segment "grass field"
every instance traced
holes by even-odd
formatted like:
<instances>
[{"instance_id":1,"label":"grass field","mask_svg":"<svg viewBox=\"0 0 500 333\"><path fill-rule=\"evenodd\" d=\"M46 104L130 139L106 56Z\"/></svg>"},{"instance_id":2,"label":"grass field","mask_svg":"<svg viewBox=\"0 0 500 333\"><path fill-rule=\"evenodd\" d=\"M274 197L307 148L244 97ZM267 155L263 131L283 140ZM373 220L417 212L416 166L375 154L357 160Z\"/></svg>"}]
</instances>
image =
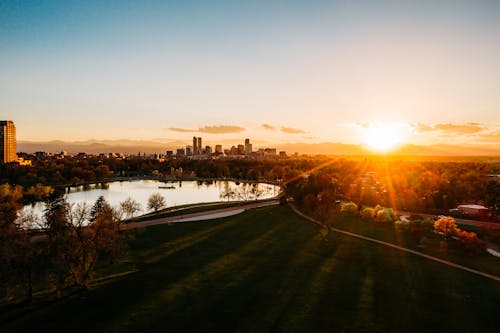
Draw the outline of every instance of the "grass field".
<instances>
[{"instance_id":1,"label":"grass field","mask_svg":"<svg viewBox=\"0 0 500 333\"><path fill-rule=\"evenodd\" d=\"M323 239L316 226L298 217L286 205L249 211L243 214L223 219L152 227L136 231L136 238L131 243L128 257L115 267L100 270L89 294L72 296L58 302L39 302L25 310L13 309L0 313L0 332L58 331L73 332L134 332L155 331L178 332L455 332L496 332L500 326L500 284L493 281L406 253L336 233Z\"/></svg>"}]
</instances>

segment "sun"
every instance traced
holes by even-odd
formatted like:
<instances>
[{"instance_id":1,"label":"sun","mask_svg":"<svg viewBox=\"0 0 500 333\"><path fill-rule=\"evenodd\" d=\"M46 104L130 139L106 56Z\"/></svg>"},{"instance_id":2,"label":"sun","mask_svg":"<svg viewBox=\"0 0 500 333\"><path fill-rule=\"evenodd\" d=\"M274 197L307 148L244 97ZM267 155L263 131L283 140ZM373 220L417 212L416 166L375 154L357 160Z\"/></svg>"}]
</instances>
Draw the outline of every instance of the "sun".
<instances>
[{"instance_id":1,"label":"sun","mask_svg":"<svg viewBox=\"0 0 500 333\"><path fill-rule=\"evenodd\" d=\"M383 123L385 124L370 124L365 126L362 131L362 139L365 144L369 146L369 148L375 151L382 152L388 152L398 147L403 142L404 136L402 132L402 128L397 124Z\"/></svg>"}]
</instances>

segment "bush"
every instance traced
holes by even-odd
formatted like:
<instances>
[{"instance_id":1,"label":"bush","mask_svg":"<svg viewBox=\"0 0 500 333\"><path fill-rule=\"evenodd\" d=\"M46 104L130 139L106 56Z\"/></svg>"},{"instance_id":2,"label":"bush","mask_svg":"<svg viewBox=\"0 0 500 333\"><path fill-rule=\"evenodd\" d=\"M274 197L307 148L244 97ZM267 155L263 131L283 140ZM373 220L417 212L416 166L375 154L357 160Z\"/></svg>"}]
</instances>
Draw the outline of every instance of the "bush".
<instances>
[{"instance_id":1,"label":"bush","mask_svg":"<svg viewBox=\"0 0 500 333\"><path fill-rule=\"evenodd\" d=\"M393 223L398 231L405 231L409 229L410 225L410 223L405 221L398 220Z\"/></svg>"},{"instance_id":2,"label":"bush","mask_svg":"<svg viewBox=\"0 0 500 333\"><path fill-rule=\"evenodd\" d=\"M357 214L358 210L358 206L354 203L353 202L350 202L342 204L341 211L341 213L348 215L353 215Z\"/></svg>"},{"instance_id":3,"label":"bush","mask_svg":"<svg viewBox=\"0 0 500 333\"><path fill-rule=\"evenodd\" d=\"M376 220L382 222L392 222L393 220L392 214L391 213L392 209L386 209L382 208L384 209L378 210L376 217Z\"/></svg>"},{"instance_id":4,"label":"bush","mask_svg":"<svg viewBox=\"0 0 500 333\"><path fill-rule=\"evenodd\" d=\"M466 253L472 255L477 255L483 253L486 249L485 242L484 242L478 238L476 233L472 232L462 231L464 230L459 230L455 233L458 239L459 248Z\"/></svg>"},{"instance_id":5,"label":"bush","mask_svg":"<svg viewBox=\"0 0 500 333\"><path fill-rule=\"evenodd\" d=\"M373 219L375 216L375 210L372 208L366 207L368 208L364 208L361 212L361 217L364 219Z\"/></svg>"}]
</instances>

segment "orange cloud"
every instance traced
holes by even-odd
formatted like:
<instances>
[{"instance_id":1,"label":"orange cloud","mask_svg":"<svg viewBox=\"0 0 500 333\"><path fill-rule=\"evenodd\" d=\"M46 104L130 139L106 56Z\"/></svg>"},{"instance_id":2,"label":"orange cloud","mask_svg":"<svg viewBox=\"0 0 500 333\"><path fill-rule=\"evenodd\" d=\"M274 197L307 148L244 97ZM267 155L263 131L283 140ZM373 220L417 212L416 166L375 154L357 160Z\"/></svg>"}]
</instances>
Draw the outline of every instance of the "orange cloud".
<instances>
[{"instance_id":1,"label":"orange cloud","mask_svg":"<svg viewBox=\"0 0 500 333\"><path fill-rule=\"evenodd\" d=\"M170 128L168 128L168 130L176 132L197 132L197 130L193 129L188 129L172 127Z\"/></svg>"},{"instance_id":2,"label":"orange cloud","mask_svg":"<svg viewBox=\"0 0 500 333\"><path fill-rule=\"evenodd\" d=\"M303 134L308 133L303 130L295 128L285 127L281 127L281 131L288 134Z\"/></svg>"},{"instance_id":3,"label":"orange cloud","mask_svg":"<svg viewBox=\"0 0 500 333\"><path fill-rule=\"evenodd\" d=\"M481 124L477 123L470 122L470 123L463 124L441 123L443 124L428 125L419 123L414 125L415 130L420 133L429 132L439 132L445 135L466 135L475 134L487 130L487 128Z\"/></svg>"},{"instance_id":4,"label":"orange cloud","mask_svg":"<svg viewBox=\"0 0 500 333\"><path fill-rule=\"evenodd\" d=\"M245 131L245 128L237 126L232 126L220 125L218 126L205 126L199 129L198 131L202 133L217 134L238 133Z\"/></svg>"},{"instance_id":5,"label":"orange cloud","mask_svg":"<svg viewBox=\"0 0 500 333\"><path fill-rule=\"evenodd\" d=\"M479 140L484 142L491 143L499 143L500 145L500 131L495 131L497 132L493 132L485 133L478 136Z\"/></svg>"},{"instance_id":6,"label":"orange cloud","mask_svg":"<svg viewBox=\"0 0 500 333\"><path fill-rule=\"evenodd\" d=\"M263 124L261 125L262 127L263 128L267 130L275 130L275 127L271 125L267 124Z\"/></svg>"},{"instance_id":7,"label":"orange cloud","mask_svg":"<svg viewBox=\"0 0 500 333\"><path fill-rule=\"evenodd\" d=\"M195 132L213 134L218 134L239 133L245 131L245 128L237 126L217 125L219 126L207 126L201 127L197 129L192 129L172 127L167 130L177 132L190 133Z\"/></svg>"}]
</instances>

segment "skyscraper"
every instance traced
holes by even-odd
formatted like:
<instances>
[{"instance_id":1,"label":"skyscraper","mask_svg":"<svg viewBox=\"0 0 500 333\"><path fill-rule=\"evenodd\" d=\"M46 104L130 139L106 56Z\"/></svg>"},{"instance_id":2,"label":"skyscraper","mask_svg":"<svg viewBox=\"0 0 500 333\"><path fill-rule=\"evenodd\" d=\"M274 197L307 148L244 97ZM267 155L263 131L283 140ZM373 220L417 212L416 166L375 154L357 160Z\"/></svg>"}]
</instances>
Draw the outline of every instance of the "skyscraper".
<instances>
[{"instance_id":1,"label":"skyscraper","mask_svg":"<svg viewBox=\"0 0 500 333\"><path fill-rule=\"evenodd\" d=\"M197 144L198 154L201 154L202 146L202 139L203 138L199 137L197 139Z\"/></svg>"},{"instance_id":2,"label":"skyscraper","mask_svg":"<svg viewBox=\"0 0 500 333\"><path fill-rule=\"evenodd\" d=\"M251 155L252 153L252 144L250 143L250 139L246 138L248 139L245 139L245 145L244 147L245 151L245 155Z\"/></svg>"},{"instance_id":3,"label":"skyscraper","mask_svg":"<svg viewBox=\"0 0 500 333\"><path fill-rule=\"evenodd\" d=\"M197 139L194 135L193 140L193 149L192 151L193 155L197 155L199 154L198 149L199 151L199 148L197 144Z\"/></svg>"},{"instance_id":4,"label":"skyscraper","mask_svg":"<svg viewBox=\"0 0 500 333\"><path fill-rule=\"evenodd\" d=\"M0 162L2 163L17 162L16 147L16 128L13 121L0 121Z\"/></svg>"}]
</instances>

